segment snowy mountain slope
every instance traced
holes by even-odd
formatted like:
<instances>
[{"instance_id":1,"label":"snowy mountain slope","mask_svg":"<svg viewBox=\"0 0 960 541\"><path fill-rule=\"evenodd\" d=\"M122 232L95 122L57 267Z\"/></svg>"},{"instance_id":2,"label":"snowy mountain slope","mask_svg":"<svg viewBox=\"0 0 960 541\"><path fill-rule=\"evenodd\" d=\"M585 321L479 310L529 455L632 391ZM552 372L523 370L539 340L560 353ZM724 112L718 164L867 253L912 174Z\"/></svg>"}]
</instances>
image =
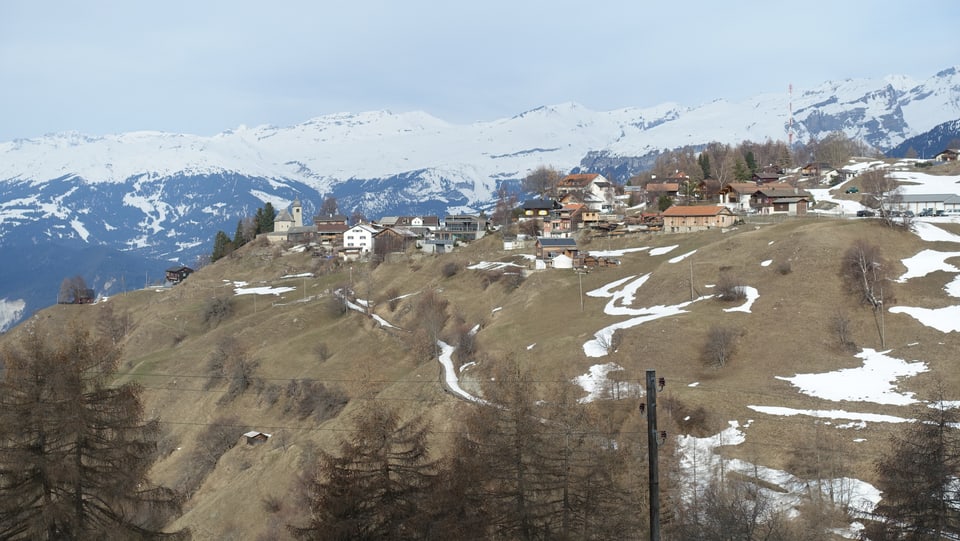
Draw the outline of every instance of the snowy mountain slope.
<instances>
[{"instance_id":1,"label":"snowy mountain slope","mask_svg":"<svg viewBox=\"0 0 960 541\"><path fill-rule=\"evenodd\" d=\"M330 114L290 127L242 127L210 137L144 131L101 136L66 133L0 143L0 248L51 243L75 249L103 246L151 260L193 263L199 254L207 253L217 229L232 234L238 221L268 201L280 209L299 196L309 217L326 195L336 197L344 214L359 211L372 218L400 214L438 214L489 209L501 184L516 190L521 178L541 164L564 169L599 170L625 178L643 168L662 150L714 141L735 143L746 140L786 139L792 105L794 141L803 142L839 129L884 150L960 115L960 74L951 67L920 83L904 77L823 83L819 88L761 95L739 102L717 100L691 108L670 102L652 107L595 112L574 103L540 107L509 118L463 125L452 124L422 112L392 113L388 111ZM0 285L0 299L22 299ZM42 301L28 299L26 313ZM64 269L57 281L72 273Z\"/></svg>"}]
</instances>

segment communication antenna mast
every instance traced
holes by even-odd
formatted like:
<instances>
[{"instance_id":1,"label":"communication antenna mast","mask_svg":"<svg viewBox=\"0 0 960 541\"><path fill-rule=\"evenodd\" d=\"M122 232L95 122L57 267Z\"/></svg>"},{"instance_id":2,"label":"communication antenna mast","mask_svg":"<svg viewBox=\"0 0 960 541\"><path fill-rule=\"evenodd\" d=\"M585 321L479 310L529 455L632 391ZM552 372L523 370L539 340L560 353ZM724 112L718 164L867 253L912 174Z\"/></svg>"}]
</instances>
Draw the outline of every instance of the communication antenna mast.
<instances>
[{"instance_id":1,"label":"communication antenna mast","mask_svg":"<svg viewBox=\"0 0 960 541\"><path fill-rule=\"evenodd\" d=\"M793 136L793 125L792 102L792 82L789 85L789 96L788 105L789 109L788 130L788 146L792 148Z\"/></svg>"}]
</instances>

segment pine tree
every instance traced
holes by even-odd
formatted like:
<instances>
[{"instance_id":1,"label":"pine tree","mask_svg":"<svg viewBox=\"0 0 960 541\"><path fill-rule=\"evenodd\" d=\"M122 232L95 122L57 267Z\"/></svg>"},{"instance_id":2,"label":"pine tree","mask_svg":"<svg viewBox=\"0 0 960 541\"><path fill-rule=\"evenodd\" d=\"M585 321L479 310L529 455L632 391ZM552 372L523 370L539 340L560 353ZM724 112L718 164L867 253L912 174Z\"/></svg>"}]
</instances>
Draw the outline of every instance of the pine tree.
<instances>
[{"instance_id":1,"label":"pine tree","mask_svg":"<svg viewBox=\"0 0 960 541\"><path fill-rule=\"evenodd\" d=\"M186 536L188 532L161 534L157 524L132 519L149 508L177 511L177 499L171 490L150 485L146 474L152 463L160 428L157 421L144 421L139 386L131 383L111 387L110 380L119 359L119 350L106 339L95 339L78 325L52 333L38 326L27 330L16 347L8 347L0 355L5 371L0 388L0 539L143 539Z\"/></svg>"},{"instance_id":2,"label":"pine tree","mask_svg":"<svg viewBox=\"0 0 960 541\"><path fill-rule=\"evenodd\" d=\"M214 262L230 254L233 250L233 244L227 234L219 230L215 236L213 250L211 254L211 262Z\"/></svg>"},{"instance_id":3,"label":"pine tree","mask_svg":"<svg viewBox=\"0 0 960 541\"><path fill-rule=\"evenodd\" d=\"M247 240L244 235L243 220L239 220L237 226L234 237L232 241L236 250L245 244Z\"/></svg>"},{"instance_id":4,"label":"pine tree","mask_svg":"<svg viewBox=\"0 0 960 541\"><path fill-rule=\"evenodd\" d=\"M698 158L698 164L700 165L703 177L703 178L707 178L711 176L711 171L709 154L705 152L701 152Z\"/></svg>"},{"instance_id":5,"label":"pine tree","mask_svg":"<svg viewBox=\"0 0 960 541\"><path fill-rule=\"evenodd\" d=\"M751 177L756 174L758 166L753 151L746 151L745 158L746 166L749 171Z\"/></svg>"},{"instance_id":6,"label":"pine tree","mask_svg":"<svg viewBox=\"0 0 960 541\"><path fill-rule=\"evenodd\" d=\"M257 232L260 233L269 233L274 231L274 220L276 216L276 211L270 202L267 202L262 209L258 209L257 216L258 225Z\"/></svg>"}]
</instances>

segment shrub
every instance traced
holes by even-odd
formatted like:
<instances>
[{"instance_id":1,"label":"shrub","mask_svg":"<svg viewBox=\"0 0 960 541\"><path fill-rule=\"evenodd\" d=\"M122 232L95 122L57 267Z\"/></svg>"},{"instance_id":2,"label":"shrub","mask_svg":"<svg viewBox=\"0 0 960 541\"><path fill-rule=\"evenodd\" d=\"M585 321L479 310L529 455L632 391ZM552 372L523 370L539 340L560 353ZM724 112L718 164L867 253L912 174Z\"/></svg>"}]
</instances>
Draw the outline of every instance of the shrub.
<instances>
[{"instance_id":1,"label":"shrub","mask_svg":"<svg viewBox=\"0 0 960 541\"><path fill-rule=\"evenodd\" d=\"M391 312L395 311L399 304L401 294L397 287L392 287L386 292L388 307Z\"/></svg>"},{"instance_id":2,"label":"shrub","mask_svg":"<svg viewBox=\"0 0 960 541\"><path fill-rule=\"evenodd\" d=\"M791 265L789 261L783 261L777 265L776 269L779 274L784 275L790 274L792 271Z\"/></svg>"},{"instance_id":3,"label":"shrub","mask_svg":"<svg viewBox=\"0 0 960 541\"><path fill-rule=\"evenodd\" d=\"M449 278L455 275L460 270L460 266L457 262L449 261L442 266L441 272L443 277Z\"/></svg>"},{"instance_id":4,"label":"shrub","mask_svg":"<svg viewBox=\"0 0 960 541\"><path fill-rule=\"evenodd\" d=\"M316 355L318 360L321 362L328 360L331 355L328 347L326 343L320 342L322 343L317 343L314 347L314 352Z\"/></svg>"},{"instance_id":5,"label":"shrub","mask_svg":"<svg viewBox=\"0 0 960 541\"><path fill-rule=\"evenodd\" d=\"M714 326L709 329L707 340L704 345L702 353L702 357L705 364L709 366L714 366L723 367L730 359L734 353L735 349L735 342L740 333L734 328Z\"/></svg>"},{"instance_id":6,"label":"shrub","mask_svg":"<svg viewBox=\"0 0 960 541\"><path fill-rule=\"evenodd\" d=\"M202 484L208 474L215 469L217 463L222 455L236 444L240 436L244 431L237 418L233 417L220 417L208 426L196 437L194 450L190 451L189 457L183 461L183 467L179 471L179 477L172 486L187 497L194 493Z\"/></svg>"},{"instance_id":7,"label":"shrub","mask_svg":"<svg viewBox=\"0 0 960 541\"><path fill-rule=\"evenodd\" d=\"M286 394L288 400L283 412L295 414L299 419L303 420L309 417L313 417L315 421L320 422L336 416L345 407L349 400L345 392L338 388L328 387L321 382L310 380L291 380L287 387Z\"/></svg>"},{"instance_id":8,"label":"shrub","mask_svg":"<svg viewBox=\"0 0 960 541\"><path fill-rule=\"evenodd\" d=\"M227 319L233 314L235 306L233 297L212 297L206 301L203 307L201 318L204 324L210 327L215 327Z\"/></svg>"},{"instance_id":9,"label":"shrub","mask_svg":"<svg viewBox=\"0 0 960 541\"><path fill-rule=\"evenodd\" d=\"M722 301L732 302L733 301L743 301L746 297L746 292L742 280L738 277L729 272L721 272L716 287L718 298Z\"/></svg>"}]
</instances>

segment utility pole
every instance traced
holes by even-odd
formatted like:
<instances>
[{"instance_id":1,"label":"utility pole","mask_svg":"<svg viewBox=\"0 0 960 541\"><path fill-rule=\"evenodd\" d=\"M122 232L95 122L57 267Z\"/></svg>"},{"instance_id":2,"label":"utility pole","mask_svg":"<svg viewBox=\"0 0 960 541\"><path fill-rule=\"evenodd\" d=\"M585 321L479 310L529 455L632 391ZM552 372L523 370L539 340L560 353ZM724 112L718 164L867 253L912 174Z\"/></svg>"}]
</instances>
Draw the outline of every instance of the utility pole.
<instances>
[{"instance_id":1,"label":"utility pole","mask_svg":"<svg viewBox=\"0 0 960 541\"><path fill-rule=\"evenodd\" d=\"M657 381L654 369L646 370L646 405L648 433L649 493L649 501L650 505L649 518L650 541L660 541L660 514L658 461L659 433L657 429L656 399L657 387Z\"/></svg>"}]
</instances>

